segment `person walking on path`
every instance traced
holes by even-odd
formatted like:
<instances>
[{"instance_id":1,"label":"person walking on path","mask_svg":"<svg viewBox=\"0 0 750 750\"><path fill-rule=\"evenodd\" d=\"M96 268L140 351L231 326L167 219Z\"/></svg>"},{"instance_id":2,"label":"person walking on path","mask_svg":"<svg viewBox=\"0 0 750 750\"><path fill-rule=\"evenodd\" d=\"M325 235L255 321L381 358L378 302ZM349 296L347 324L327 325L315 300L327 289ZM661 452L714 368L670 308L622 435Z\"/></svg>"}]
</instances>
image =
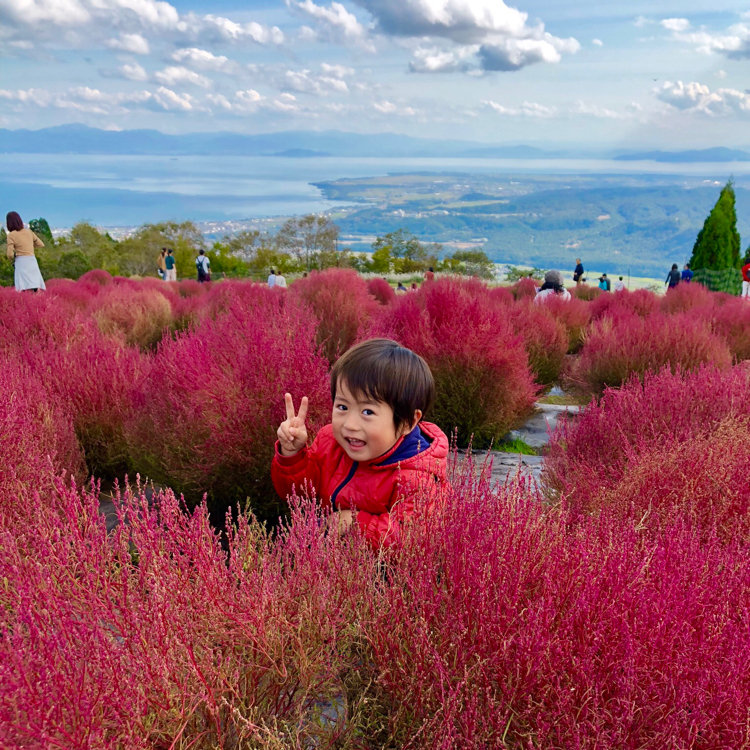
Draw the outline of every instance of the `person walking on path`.
<instances>
[{"instance_id":1,"label":"person walking on path","mask_svg":"<svg viewBox=\"0 0 750 750\"><path fill-rule=\"evenodd\" d=\"M693 273L691 269L689 263L685 263L684 267L681 273L681 282L689 283L693 277Z\"/></svg>"},{"instance_id":2,"label":"person walking on path","mask_svg":"<svg viewBox=\"0 0 750 750\"><path fill-rule=\"evenodd\" d=\"M677 264L673 262L671 269L668 274L664 283L668 285L668 289L672 289L676 288L679 283L681 279L681 275Z\"/></svg>"},{"instance_id":3,"label":"person walking on path","mask_svg":"<svg viewBox=\"0 0 750 750\"><path fill-rule=\"evenodd\" d=\"M43 248L44 244L32 230L25 228L19 213L12 211L6 215L7 237L7 245L6 252L7 256L14 264L14 283L16 291L32 291L45 290L46 286L38 265L34 252L35 248Z\"/></svg>"},{"instance_id":4,"label":"person walking on path","mask_svg":"<svg viewBox=\"0 0 750 750\"><path fill-rule=\"evenodd\" d=\"M157 264L157 272L159 276L162 280L166 280L166 265L165 261L167 253L167 248L163 247L160 253Z\"/></svg>"},{"instance_id":5,"label":"person walking on path","mask_svg":"<svg viewBox=\"0 0 750 750\"><path fill-rule=\"evenodd\" d=\"M276 273L275 269L272 268L269 276L267 280L268 287L271 288L275 285L276 281Z\"/></svg>"},{"instance_id":6,"label":"person walking on path","mask_svg":"<svg viewBox=\"0 0 750 750\"><path fill-rule=\"evenodd\" d=\"M176 261L173 253L173 249L169 248L165 257L165 274L166 272L165 281L177 281L176 268Z\"/></svg>"},{"instance_id":7,"label":"person walking on path","mask_svg":"<svg viewBox=\"0 0 750 750\"><path fill-rule=\"evenodd\" d=\"M584 268L580 258L576 258L576 265L573 274L573 280L577 286L581 284L584 273Z\"/></svg>"},{"instance_id":8,"label":"person walking on path","mask_svg":"<svg viewBox=\"0 0 750 750\"><path fill-rule=\"evenodd\" d=\"M750 299L750 261L744 265L741 270L742 276L742 290L741 295L743 298Z\"/></svg>"},{"instance_id":9,"label":"person walking on path","mask_svg":"<svg viewBox=\"0 0 750 750\"><path fill-rule=\"evenodd\" d=\"M210 260L205 254L205 250L201 249L195 261L199 283L202 283L210 281Z\"/></svg>"}]
</instances>

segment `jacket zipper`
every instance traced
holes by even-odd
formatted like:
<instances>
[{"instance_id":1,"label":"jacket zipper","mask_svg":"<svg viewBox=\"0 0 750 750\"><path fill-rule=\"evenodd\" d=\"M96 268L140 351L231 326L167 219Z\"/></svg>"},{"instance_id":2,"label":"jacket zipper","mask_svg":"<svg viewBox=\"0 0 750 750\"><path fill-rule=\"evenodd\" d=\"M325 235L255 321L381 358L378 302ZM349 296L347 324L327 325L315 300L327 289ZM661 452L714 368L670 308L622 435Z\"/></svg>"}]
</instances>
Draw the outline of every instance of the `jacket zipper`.
<instances>
[{"instance_id":1,"label":"jacket zipper","mask_svg":"<svg viewBox=\"0 0 750 750\"><path fill-rule=\"evenodd\" d=\"M344 480L339 484L332 494L330 500L333 512L337 511L336 502L336 498L345 485L351 480L358 467L358 462L353 462L352 466Z\"/></svg>"}]
</instances>

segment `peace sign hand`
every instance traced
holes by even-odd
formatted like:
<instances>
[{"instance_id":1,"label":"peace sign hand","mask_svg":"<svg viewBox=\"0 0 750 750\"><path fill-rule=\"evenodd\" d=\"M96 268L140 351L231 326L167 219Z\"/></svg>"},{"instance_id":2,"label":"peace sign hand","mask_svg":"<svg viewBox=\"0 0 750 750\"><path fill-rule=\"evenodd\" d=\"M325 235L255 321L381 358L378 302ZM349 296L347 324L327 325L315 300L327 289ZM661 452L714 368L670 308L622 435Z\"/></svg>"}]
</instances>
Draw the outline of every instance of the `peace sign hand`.
<instances>
[{"instance_id":1,"label":"peace sign hand","mask_svg":"<svg viewBox=\"0 0 750 750\"><path fill-rule=\"evenodd\" d=\"M299 410L296 414L291 393L285 393L286 420L282 422L277 431L277 435L282 455L287 456L293 456L307 444L307 432L305 422L308 409L308 397L303 397L300 404Z\"/></svg>"}]
</instances>

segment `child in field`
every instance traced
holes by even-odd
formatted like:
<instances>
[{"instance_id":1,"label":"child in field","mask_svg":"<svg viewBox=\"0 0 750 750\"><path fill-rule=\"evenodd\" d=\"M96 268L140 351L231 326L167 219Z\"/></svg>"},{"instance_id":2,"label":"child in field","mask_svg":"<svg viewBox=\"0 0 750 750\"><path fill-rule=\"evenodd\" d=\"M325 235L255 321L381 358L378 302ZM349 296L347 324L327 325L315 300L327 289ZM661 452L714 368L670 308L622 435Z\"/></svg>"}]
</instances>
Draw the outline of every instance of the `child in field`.
<instances>
[{"instance_id":1,"label":"child in field","mask_svg":"<svg viewBox=\"0 0 750 750\"><path fill-rule=\"evenodd\" d=\"M427 364L415 353L388 339L372 339L348 350L334 365L331 372L332 423L323 427L308 448L305 421L308 405L307 397L303 397L297 413L290 393L285 394L286 417L277 430L278 439L271 469L274 486L282 498L295 489L312 488L324 507L333 511L328 524L343 534L355 525L375 549L392 544L398 537L401 524L414 512L414 496L424 491L433 495L446 481L448 438L436 425L420 420L434 400L434 380Z\"/></svg>"}]
</instances>

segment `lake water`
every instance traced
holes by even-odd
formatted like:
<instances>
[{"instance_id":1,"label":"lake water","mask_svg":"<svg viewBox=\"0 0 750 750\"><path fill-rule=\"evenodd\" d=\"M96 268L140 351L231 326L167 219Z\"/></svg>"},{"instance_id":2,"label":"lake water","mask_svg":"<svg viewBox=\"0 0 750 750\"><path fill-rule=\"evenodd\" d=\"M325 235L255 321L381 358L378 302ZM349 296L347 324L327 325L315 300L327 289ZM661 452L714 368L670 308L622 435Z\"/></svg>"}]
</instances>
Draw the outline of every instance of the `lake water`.
<instances>
[{"instance_id":1,"label":"lake water","mask_svg":"<svg viewBox=\"0 0 750 750\"><path fill-rule=\"evenodd\" d=\"M46 217L52 227L65 228L83 220L102 227L138 226L144 223L169 220L222 221L293 215L325 211L341 204L326 200L312 182L410 172L535 175L552 174L623 174L704 178L722 185L733 174L738 186L750 187L750 162L680 164L572 159L538 160L455 158L346 158L334 157L302 158L223 156L184 156L170 157L134 156L3 154L0 184L0 211L17 210L25 218Z\"/></svg>"}]
</instances>

